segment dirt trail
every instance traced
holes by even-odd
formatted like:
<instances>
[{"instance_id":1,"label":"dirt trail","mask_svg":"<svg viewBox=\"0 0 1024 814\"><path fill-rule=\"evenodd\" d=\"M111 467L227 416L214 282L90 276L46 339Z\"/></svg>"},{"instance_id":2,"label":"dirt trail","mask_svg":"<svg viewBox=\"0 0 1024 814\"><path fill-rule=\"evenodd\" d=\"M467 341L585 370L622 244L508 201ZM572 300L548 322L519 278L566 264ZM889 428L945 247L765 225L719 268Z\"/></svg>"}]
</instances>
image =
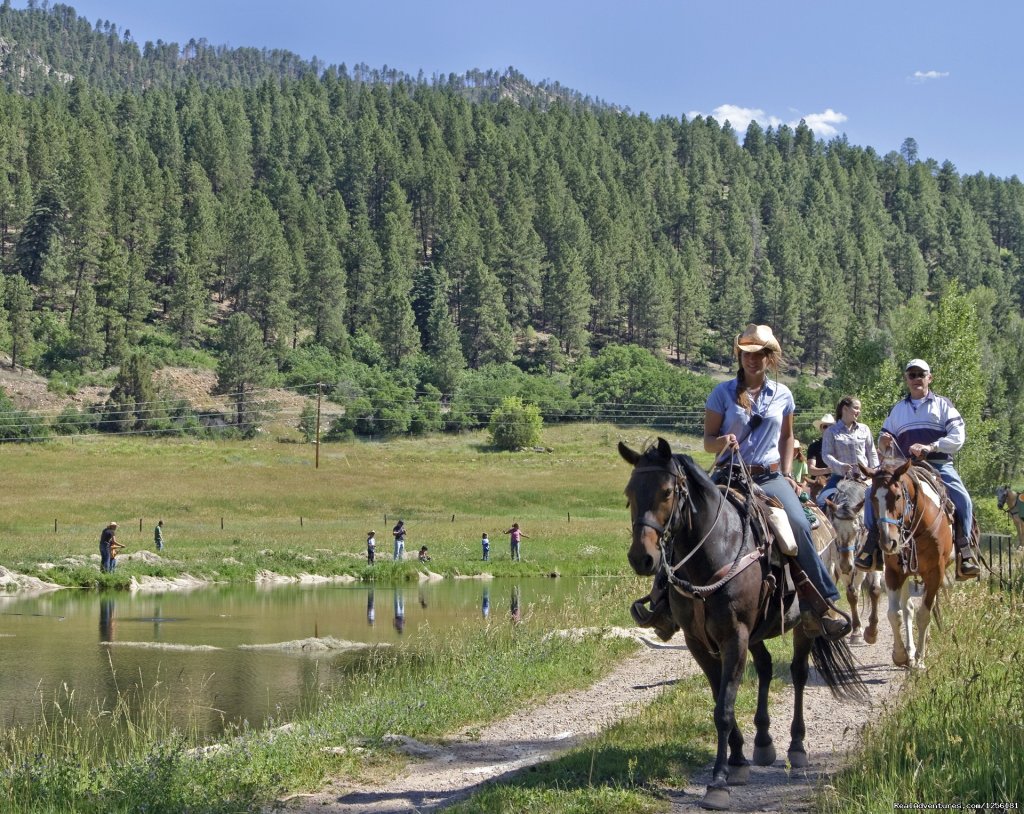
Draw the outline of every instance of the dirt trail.
<instances>
[{"instance_id":1,"label":"dirt trail","mask_svg":"<svg viewBox=\"0 0 1024 814\"><path fill-rule=\"evenodd\" d=\"M416 758L399 777L385 787L359 785L338 779L316 794L290 797L284 807L289 812L344 814L394 814L435 811L467 797L483 785L552 758L656 699L669 683L699 671L679 636L666 646L636 630L645 647L588 690L557 696L537 707L518 712L479 731L458 734L443 748L398 737L400 748ZM752 767L750 785L732 789L732 811L754 813L808 811L817 786L843 765L861 730L900 683L905 673L891 666L891 631L883 616L877 644L851 643L871 698L869 705L836 701L813 673L805 694L806 743L812 767L788 772L784 765L793 692L787 683L783 695L772 703L773 733L780 756L772 767ZM710 764L696 773L691 784L671 794L671 813L703 811L697 805L710 778ZM752 741L753 723L742 721L749 748Z\"/></svg>"}]
</instances>

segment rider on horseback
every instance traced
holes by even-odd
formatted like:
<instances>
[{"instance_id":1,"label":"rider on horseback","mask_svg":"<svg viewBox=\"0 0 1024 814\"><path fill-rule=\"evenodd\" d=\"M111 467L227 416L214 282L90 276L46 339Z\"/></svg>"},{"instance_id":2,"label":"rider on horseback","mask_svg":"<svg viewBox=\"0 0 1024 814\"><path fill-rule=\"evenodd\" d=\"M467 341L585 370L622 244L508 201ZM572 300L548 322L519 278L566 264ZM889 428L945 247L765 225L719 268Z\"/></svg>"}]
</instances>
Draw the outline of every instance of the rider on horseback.
<instances>
[{"instance_id":1,"label":"rider on horseback","mask_svg":"<svg viewBox=\"0 0 1024 814\"><path fill-rule=\"evenodd\" d=\"M867 425L858 421L861 410L861 400L848 394L840 400L835 411L840 420L825 430L822 439L822 460L831 472L828 480L816 499L820 508L824 509L826 499L833 496L837 486L844 477L863 478L860 466L877 469L879 461L870 429Z\"/></svg>"},{"instance_id":2,"label":"rider on horseback","mask_svg":"<svg viewBox=\"0 0 1024 814\"><path fill-rule=\"evenodd\" d=\"M972 499L952 463L952 456L963 446L965 439L964 419L949 400L929 391L932 376L928 363L921 359L913 359L905 366L905 379L909 394L893 407L883 425L879 440L879 449L884 455L894 448L906 457L925 461L933 467L943 482L956 511L955 544L958 560L958 578L967 579L980 576L980 570L970 546L973 512ZM878 561L879 529L876 521L874 502L865 501L864 520L869 533L863 549L856 559L856 566L862 570L881 569Z\"/></svg>"},{"instance_id":3,"label":"rider on horseback","mask_svg":"<svg viewBox=\"0 0 1024 814\"><path fill-rule=\"evenodd\" d=\"M769 495L779 500L792 528L798 550L796 561L820 596L829 604L838 601L839 593L832 579L823 565L812 541L809 524L797 496L800 486L792 479L794 398L789 388L767 377L768 368L777 369L781 358L781 348L769 326L749 324L744 332L736 338L735 349L739 365L737 376L716 386L709 397L705 408L704 450L717 454L732 451L743 461L752 479ZM822 633L832 639L847 635L851 624L831 610L819 617L801 594L800 601L806 629Z\"/></svg>"}]
</instances>

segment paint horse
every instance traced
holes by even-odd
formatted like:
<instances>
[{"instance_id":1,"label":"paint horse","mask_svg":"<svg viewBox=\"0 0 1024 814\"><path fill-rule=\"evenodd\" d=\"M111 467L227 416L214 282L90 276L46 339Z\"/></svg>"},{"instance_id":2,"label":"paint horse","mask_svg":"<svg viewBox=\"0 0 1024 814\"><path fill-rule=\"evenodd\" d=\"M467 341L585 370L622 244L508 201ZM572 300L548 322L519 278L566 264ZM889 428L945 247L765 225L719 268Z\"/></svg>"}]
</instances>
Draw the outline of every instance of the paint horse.
<instances>
[{"instance_id":1,"label":"paint horse","mask_svg":"<svg viewBox=\"0 0 1024 814\"><path fill-rule=\"evenodd\" d=\"M1007 484L997 488L996 493L999 509L1007 512L1015 526L1018 539L1018 545L1024 546L1024 500L1019 492L1012 490Z\"/></svg>"},{"instance_id":2,"label":"paint horse","mask_svg":"<svg viewBox=\"0 0 1024 814\"><path fill-rule=\"evenodd\" d=\"M863 697L864 688L845 640L830 642L823 636L811 637L803 627L795 594L787 593L780 569L771 569L767 552L760 548L754 534L751 513L742 511L688 455L673 455L668 441L659 437L657 444L640 453L619 442L618 452L633 468L625 491L632 519L632 541L627 557L636 574L650 576L663 571L668 580L671 614L682 630L689 649L708 679L715 699L714 719L719 740L711 780L701 804L704 808L726 809L730 798L729 786L748 783L750 762L744 756L744 740L735 718L735 699L749 652L759 675L753 761L758 765L771 765L777 756L769 730L768 693L774 667L765 640L793 629L793 656L790 668L794 687L794 705L788 759L793 767L807 766L803 701L810 655L832 693L845 697Z\"/></svg>"},{"instance_id":3,"label":"paint horse","mask_svg":"<svg viewBox=\"0 0 1024 814\"><path fill-rule=\"evenodd\" d=\"M874 502L880 534L880 544L884 557L884 577L888 598L888 618L894 633L892 657L895 666L923 668L929 624L947 568L953 557L952 507L939 480L925 464L917 465L908 460L891 472L881 469L872 476L869 498ZM916 640L913 627L916 620Z\"/></svg>"},{"instance_id":4,"label":"paint horse","mask_svg":"<svg viewBox=\"0 0 1024 814\"><path fill-rule=\"evenodd\" d=\"M861 637L866 643L873 644L877 639L878 607L882 591L882 574L877 571L863 572L854 567L853 560L866 540L866 529L863 519L863 508L867 494L867 483L848 477L840 480L834 493L825 499L830 520L835 530L836 538L834 561L838 569L837 584L843 587L850 607L852 622L851 641ZM862 630L859 599L862 592L866 594L870 605L867 627Z\"/></svg>"}]
</instances>

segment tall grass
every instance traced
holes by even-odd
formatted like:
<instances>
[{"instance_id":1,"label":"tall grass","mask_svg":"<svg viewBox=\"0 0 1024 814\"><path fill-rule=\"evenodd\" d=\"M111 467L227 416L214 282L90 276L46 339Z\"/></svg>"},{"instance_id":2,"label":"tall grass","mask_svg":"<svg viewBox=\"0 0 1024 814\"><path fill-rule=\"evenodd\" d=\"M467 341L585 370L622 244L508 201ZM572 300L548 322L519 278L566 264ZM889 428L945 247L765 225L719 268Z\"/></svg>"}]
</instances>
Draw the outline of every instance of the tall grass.
<instances>
[{"instance_id":1,"label":"tall grass","mask_svg":"<svg viewBox=\"0 0 1024 814\"><path fill-rule=\"evenodd\" d=\"M830 812L892 812L895 803L945 804L968 807L1024 802L1024 625L1020 620L1021 604L1008 593L989 594L980 586L970 590L959 590L944 595L944 632L932 635L928 670L910 674L897 701L868 733L854 767L835 778L820 800L823 810Z\"/></svg>"}]
</instances>

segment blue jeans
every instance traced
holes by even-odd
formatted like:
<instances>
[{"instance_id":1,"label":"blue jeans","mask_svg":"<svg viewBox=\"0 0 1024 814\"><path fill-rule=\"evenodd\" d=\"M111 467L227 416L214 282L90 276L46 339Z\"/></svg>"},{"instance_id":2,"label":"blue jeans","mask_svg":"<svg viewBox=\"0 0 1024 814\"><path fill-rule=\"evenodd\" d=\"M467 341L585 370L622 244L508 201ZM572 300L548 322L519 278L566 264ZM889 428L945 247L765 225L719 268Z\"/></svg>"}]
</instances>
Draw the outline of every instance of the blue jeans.
<instances>
[{"instance_id":1,"label":"blue jeans","mask_svg":"<svg viewBox=\"0 0 1024 814\"><path fill-rule=\"evenodd\" d=\"M959 534L969 539L971 531L973 514L973 502L960 477L950 461L943 464L930 464L936 471L946 487L948 495L955 508L959 527ZM874 501L869 494L869 499L865 501L864 512L864 520L866 528L871 528L875 526L876 522Z\"/></svg>"},{"instance_id":2,"label":"blue jeans","mask_svg":"<svg viewBox=\"0 0 1024 814\"><path fill-rule=\"evenodd\" d=\"M835 489L842 478L842 476L832 473L829 477L825 485L820 492L816 501L817 504L824 512L825 508L825 497L831 496L827 494L831 490Z\"/></svg>"},{"instance_id":3,"label":"blue jeans","mask_svg":"<svg viewBox=\"0 0 1024 814\"><path fill-rule=\"evenodd\" d=\"M805 515L799 499L787 481L777 472L762 478L758 478L757 482L766 493L779 499L785 511L794 535L798 550L796 559L812 584L825 599L834 602L839 599L839 593L831 577L825 568L814 546L811 536L810 525ZM801 597L800 602L800 610L810 610Z\"/></svg>"},{"instance_id":4,"label":"blue jeans","mask_svg":"<svg viewBox=\"0 0 1024 814\"><path fill-rule=\"evenodd\" d=\"M396 561L403 559L404 555L404 540L396 540L394 546L394 552L393 559Z\"/></svg>"},{"instance_id":5,"label":"blue jeans","mask_svg":"<svg viewBox=\"0 0 1024 814\"><path fill-rule=\"evenodd\" d=\"M520 559L520 544L517 542L511 542L510 545L510 555L512 560L519 561Z\"/></svg>"},{"instance_id":6,"label":"blue jeans","mask_svg":"<svg viewBox=\"0 0 1024 814\"><path fill-rule=\"evenodd\" d=\"M482 551L482 557L483 561L489 561L489 546L483 546Z\"/></svg>"},{"instance_id":7,"label":"blue jeans","mask_svg":"<svg viewBox=\"0 0 1024 814\"><path fill-rule=\"evenodd\" d=\"M101 573L110 573L114 571L115 565L115 559L111 555L111 550L109 544L100 546L101 562Z\"/></svg>"}]
</instances>

